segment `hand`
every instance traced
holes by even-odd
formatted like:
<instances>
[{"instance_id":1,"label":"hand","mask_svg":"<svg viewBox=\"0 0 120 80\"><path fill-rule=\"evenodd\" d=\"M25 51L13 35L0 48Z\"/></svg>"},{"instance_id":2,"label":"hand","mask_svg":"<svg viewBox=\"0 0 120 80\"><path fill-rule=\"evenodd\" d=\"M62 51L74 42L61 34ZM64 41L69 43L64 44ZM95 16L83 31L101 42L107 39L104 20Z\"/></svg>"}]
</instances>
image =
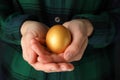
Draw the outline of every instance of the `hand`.
<instances>
[{"instance_id":1,"label":"hand","mask_svg":"<svg viewBox=\"0 0 120 80\"><path fill-rule=\"evenodd\" d=\"M90 21L83 19L78 19L74 20L67 22L63 24L65 27L69 29L72 35L72 42L65 51L64 54L64 59L68 61L68 62L77 61L81 59L86 48L88 43L88 37L92 34L93 30L92 23L91 25Z\"/></svg>"},{"instance_id":2,"label":"hand","mask_svg":"<svg viewBox=\"0 0 120 80\"><path fill-rule=\"evenodd\" d=\"M45 72L58 72L67 71L71 71L75 68L74 67L71 63L66 62L63 57L60 56L62 55L58 55L54 53L49 53L49 51L47 52L47 49L42 47L40 43L39 45L39 42L36 40L32 40L32 44L31 42L32 46L32 50L33 49L35 53L39 54L38 58L37 59L38 61L34 64L31 65L37 70L41 70ZM44 55L41 54L43 54L44 52ZM45 53L46 51L47 53Z\"/></svg>"},{"instance_id":3,"label":"hand","mask_svg":"<svg viewBox=\"0 0 120 80\"><path fill-rule=\"evenodd\" d=\"M36 62L37 56L36 52L35 54L31 47L31 40L34 39L38 40L41 44L44 44L45 42L45 36L48 30L48 27L45 25L41 23L34 21L28 21L24 22L24 23L21 28L22 39L21 40L21 44L23 52L23 58L27 61L29 62L27 63L32 63Z\"/></svg>"},{"instance_id":4,"label":"hand","mask_svg":"<svg viewBox=\"0 0 120 80\"><path fill-rule=\"evenodd\" d=\"M45 72L53 72L68 71L73 70L73 68L74 68L72 64L68 63L60 56L50 53L46 48L44 44L45 44L45 37L48 30L48 27L45 25L41 23L33 21L28 21L24 22L24 23L21 28L21 32L22 36L21 42L23 53L23 57L31 66L37 70L41 70Z\"/></svg>"}]
</instances>

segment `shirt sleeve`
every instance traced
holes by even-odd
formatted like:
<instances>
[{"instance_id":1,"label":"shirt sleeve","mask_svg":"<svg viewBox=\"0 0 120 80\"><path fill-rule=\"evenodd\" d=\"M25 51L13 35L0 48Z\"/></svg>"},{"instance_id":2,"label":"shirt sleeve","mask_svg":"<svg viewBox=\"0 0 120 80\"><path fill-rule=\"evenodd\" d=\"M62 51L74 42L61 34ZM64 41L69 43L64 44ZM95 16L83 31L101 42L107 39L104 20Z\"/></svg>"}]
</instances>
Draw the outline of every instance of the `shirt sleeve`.
<instances>
[{"instance_id":1,"label":"shirt sleeve","mask_svg":"<svg viewBox=\"0 0 120 80\"><path fill-rule=\"evenodd\" d=\"M20 33L20 28L24 21L29 20L36 20L38 19L34 16L30 14L23 14L21 10L15 10L14 6L13 8L13 3L8 1L9 2L2 0L0 2L0 39L6 42L18 45L20 45L21 34Z\"/></svg>"},{"instance_id":2,"label":"shirt sleeve","mask_svg":"<svg viewBox=\"0 0 120 80\"><path fill-rule=\"evenodd\" d=\"M120 4L119 0L111 0L115 2L111 2L108 6L106 5L107 7L102 8L102 10L97 13L89 14L79 14L74 16L73 19L77 19L81 18L90 20L93 25L94 29L93 33L89 38L89 45L93 46L95 48L102 48L107 46L114 40L116 32L116 30L115 25L116 27L115 21L120 18Z\"/></svg>"}]
</instances>

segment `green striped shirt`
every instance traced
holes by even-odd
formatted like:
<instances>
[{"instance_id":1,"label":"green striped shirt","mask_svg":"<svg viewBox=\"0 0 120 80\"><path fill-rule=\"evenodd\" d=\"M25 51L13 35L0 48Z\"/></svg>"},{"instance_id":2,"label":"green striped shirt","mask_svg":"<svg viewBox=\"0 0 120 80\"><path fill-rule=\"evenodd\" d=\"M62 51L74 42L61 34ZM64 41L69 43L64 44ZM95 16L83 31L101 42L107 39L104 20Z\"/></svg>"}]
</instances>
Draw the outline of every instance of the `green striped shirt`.
<instances>
[{"instance_id":1,"label":"green striped shirt","mask_svg":"<svg viewBox=\"0 0 120 80\"><path fill-rule=\"evenodd\" d=\"M106 46L111 45L109 44L113 41L115 34L115 22L119 17L120 19L120 5L119 0L6 0L0 0L0 39L5 42L9 44L10 46L6 45L2 45L0 49L4 54L0 54L3 55L3 60L6 59L4 63L3 63L8 72L6 72L8 80L110 80L109 75L110 77L110 72L111 66L109 60L108 55L110 55L108 51L106 51ZM89 44L87 49L86 50L85 55L81 61L76 62L72 63L76 65L75 70L71 72L55 73L47 74L40 71L36 71L28 64L23 60L21 53L20 42L21 36L20 32L20 28L24 21L29 20L33 20L41 22L49 26L49 27L55 24L62 24L67 21L71 20L74 19L87 19L91 21L93 25L94 29L94 31L91 37L89 37ZM14 74L14 78L9 76L13 76Z\"/></svg>"},{"instance_id":2,"label":"green striped shirt","mask_svg":"<svg viewBox=\"0 0 120 80\"><path fill-rule=\"evenodd\" d=\"M19 44L20 39L20 35L19 30L20 27L24 21L29 19L32 20L36 20L42 22L47 25L50 26L54 25L55 24L61 24L72 19L80 18L84 18L88 19L93 23L94 27L94 33L90 39L89 40L89 44L90 44L95 47L103 47L109 44L113 39L114 33L115 33L114 29L114 25L113 21L114 17L112 19L112 13L120 14L120 9L119 7L115 7L115 8L111 6L112 3L108 0L90 0L92 1L86 0L46 0L8 0L8 2L7 2L4 0L0 0L0 21L1 35L0 33L1 38L2 38L8 42L12 43ZM56 21L56 19L60 19L60 22Z\"/></svg>"}]
</instances>

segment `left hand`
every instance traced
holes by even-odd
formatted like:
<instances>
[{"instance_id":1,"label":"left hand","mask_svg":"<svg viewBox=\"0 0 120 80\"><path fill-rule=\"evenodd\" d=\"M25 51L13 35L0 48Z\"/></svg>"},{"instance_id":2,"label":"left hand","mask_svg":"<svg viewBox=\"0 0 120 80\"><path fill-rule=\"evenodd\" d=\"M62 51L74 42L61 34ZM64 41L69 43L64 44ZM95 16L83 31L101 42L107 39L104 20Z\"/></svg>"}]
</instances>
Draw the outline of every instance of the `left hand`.
<instances>
[{"instance_id":1,"label":"left hand","mask_svg":"<svg viewBox=\"0 0 120 80\"><path fill-rule=\"evenodd\" d=\"M72 37L72 41L70 45L68 47L63 54L64 59L69 62L76 61L80 60L81 59L86 48L88 43L88 38L91 34L93 32L93 28L91 23L89 23L91 22L85 19L75 19L77 20L68 21L70 22L65 22L63 25L70 30Z\"/></svg>"}]
</instances>

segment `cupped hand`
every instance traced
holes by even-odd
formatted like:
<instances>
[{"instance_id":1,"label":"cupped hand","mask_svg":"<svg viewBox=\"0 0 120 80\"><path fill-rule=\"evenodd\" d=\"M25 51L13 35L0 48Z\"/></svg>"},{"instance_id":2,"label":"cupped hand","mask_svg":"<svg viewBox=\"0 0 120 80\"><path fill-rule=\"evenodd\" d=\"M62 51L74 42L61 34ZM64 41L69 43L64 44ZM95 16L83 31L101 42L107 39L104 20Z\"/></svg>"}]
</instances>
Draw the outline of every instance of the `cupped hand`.
<instances>
[{"instance_id":1,"label":"cupped hand","mask_svg":"<svg viewBox=\"0 0 120 80\"><path fill-rule=\"evenodd\" d=\"M31 41L32 46L32 50L36 53L38 54L37 61L34 65L34 63L30 65L32 65L36 70L41 70L45 72L58 72L67 71L71 71L75 68L74 67L71 63L66 62L66 60L60 55L58 55L54 53L49 52L49 50L48 50L39 43L40 42L34 39Z\"/></svg>"},{"instance_id":2,"label":"cupped hand","mask_svg":"<svg viewBox=\"0 0 120 80\"><path fill-rule=\"evenodd\" d=\"M93 30L92 24L91 24L89 20L83 19L77 19L75 20L69 21L64 23L63 25L70 30L72 37L72 41L70 45L68 47L63 54L65 54L63 56L66 61L70 62L77 61L81 59L84 53L88 43L88 37L92 34Z\"/></svg>"},{"instance_id":3,"label":"cupped hand","mask_svg":"<svg viewBox=\"0 0 120 80\"><path fill-rule=\"evenodd\" d=\"M53 54L48 50L47 49L45 46L45 37L48 30L48 27L45 25L39 22L33 21L28 21L24 22L21 28L21 32L22 36L21 43L23 53L23 57L31 66L37 70L41 70L45 72L56 72L65 71L69 71L74 69L73 65L65 61L64 58L59 55Z\"/></svg>"},{"instance_id":4,"label":"cupped hand","mask_svg":"<svg viewBox=\"0 0 120 80\"><path fill-rule=\"evenodd\" d=\"M32 45L31 44L31 40L34 39L38 40L40 43L44 45L45 41L45 36L48 30L48 27L45 25L41 23L34 21L27 21L25 22L24 22L21 28L21 32L22 36L21 43L23 54L23 58L29 63L33 63L37 61L37 57L38 55L33 51L31 47Z\"/></svg>"}]
</instances>

